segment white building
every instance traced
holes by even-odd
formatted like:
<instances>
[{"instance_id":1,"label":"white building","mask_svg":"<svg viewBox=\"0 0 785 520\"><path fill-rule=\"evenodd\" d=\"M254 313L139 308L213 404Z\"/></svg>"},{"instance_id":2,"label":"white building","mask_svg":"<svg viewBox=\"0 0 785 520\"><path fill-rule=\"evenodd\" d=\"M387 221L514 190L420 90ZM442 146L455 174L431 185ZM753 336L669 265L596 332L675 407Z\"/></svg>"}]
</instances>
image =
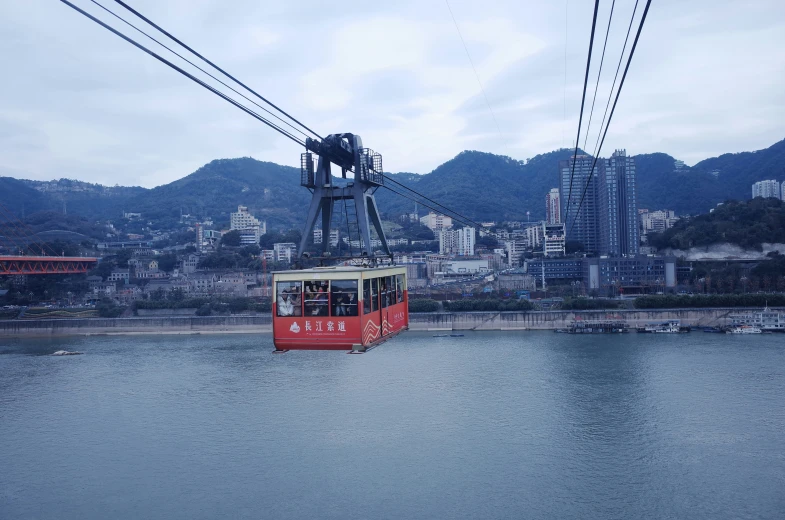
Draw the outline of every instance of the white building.
<instances>
[{"instance_id":1,"label":"white building","mask_svg":"<svg viewBox=\"0 0 785 520\"><path fill-rule=\"evenodd\" d=\"M640 213L642 230L644 234L661 232L672 227L679 219L673 210L660 210L651 212L645 211Z\"/></svg>"},{"instance_id":2,"label":"white building","mask_svg":"<svg viewBox=\"0 0 785 520\"><path fill-rule=\"evenodd\" d=\"M752 185L752 198L760 197L767 198L771 197L776 198L781 198L780 183L775 180L766 180L757 182Z\"/></svg>"},{"instance_id":3,"label":"white building","mask_svg":"<svg viewBox=\"0 0 785 520\"><path fill-rule=\"evenodd\" d=\"M518 266L520 263L521 256L526 249L526 242L523 240L509 240L504 243L507 256L508 266Z\"/></svg>"},{"instance_id":4,"label":"white building","mask_svg":"<svg viewBox=\"0 0 785 520\"><path fill-rule=\"evenodd\" d=\"M524 231L525 242L528 249L538 249L542 246L543 240L544 223L539 224L527 227Z\"/></svg>"},{"instance_id":5,"label":"white building","mask_svg":"<svg viewBox=\"0 0 785 520\"><path fill-rule=\"evenodd\" d=\"M452 218L444 215L437 214L431 211L429 214L421 218L420 219L420 223L425 226L432 230L448 229L453 226Z\"/></svg>"},{"instance_id":6,"label":"white building","mask_svg":"<svg viewBox=\"0 0 785 520\"><path fill-rule=\"evenodd\" d=\"M241 244L244 245L258 244L262 234L266 234L266 222L257 220L249 211L247 207L240 205L237 212L230 213L230 229L239 231L241 235Z\"/></svg>"},{"instance_id":7,"label":"white building","mask_svg":"<svg viewBox=\"0 0 785 520\"><path fill-rule=\"evenodd\" d=\"M560 207L561 209L560 200L560 194L558 188L553 188L546 196L546 224L558 224L561 222Z\"/></svg>"},{"instance_id":8,"label":"white building","mask_svg":"<svg viewBox=\"0 0 785 520\"><path fill-rule=\"evenodd\" d=\"M275 260L279 262L286 262L290 263L296 258L297 254L297 247L295 243L275 243L273 251L274 251Z\"/></svg>"},{"instance_id":9,"label":"white building","mask_svg":"<svg viewBox=\"0 0 785 520\"><path fill-rule=\"evenodd\" d=\"M474 256L476 236L476 230L472 227L465 227L457 230L446 230L448 229L437 230L436 234L439 241L440 254L455 254L463 256Z\"/></svg>"},{"instance_id":10,"label":"white building","mask_svg":"<svg viewBox=\"0 0 785 520\"><path fill-rule=\"evenodd\" d=\"M565 225L560 223L554 224L550 224L543 222L543 252L544 256L563 256L566 251L566 232Z\"/></svg>"},{"instance_id":11,"label":"white building","mask_svg":"<svg viewBox=\"0 0 785 520\"><path fill-rule=\"evenodd\" d=\"M182 273L186 274L190 274L196 272L198 265L201 258L198 254L191 253L184 256L181 262Z\"/></svg>"},{"instance_id":12,"label":"white building","mask_svg":"<svg viewBox=\"0 0 785 520\"><path fill-rule=\"evenodd\" d=\"M473 256L475 252L476 230L472 227L465 227L457 231L458 235L458 249L457 254L463 256Z\"/></svg>"},{"instance_id":13,"label":"white building","mask_svg":"<svg viewBox=\"0 0 785 520\"><path fill-rule=\"evenodd\" d=\"M130 280L130 269L116 269L111 272L107 278L107 282L113 282L122 281L126 284L128 284Z\"/></svg>"},{"instance_id":14,"label":"white building","mask_svg":"<svg viewBox=\"0 0 785 520\"><path fill-rule=\"evenodd\" d=\"M333 247L337 247L339 240L339 229L331 229L330 234L330 245ZM313 234L313 238L314 244L321 244L323 239L323 233L321 229L314 229Z\"/></svg>"},{"instance_id":15,"label":"white building","mask_svg":"<svg viewBox=\"0 0 785 520\"><path fill-rule=\"evenodd\" d=\"M472 274L490 271L489 270L489 263L488 259L474 259L470 260L450 260L443 263L443 271L445 275L466 274Z\"/></svg>"}]
</instances>

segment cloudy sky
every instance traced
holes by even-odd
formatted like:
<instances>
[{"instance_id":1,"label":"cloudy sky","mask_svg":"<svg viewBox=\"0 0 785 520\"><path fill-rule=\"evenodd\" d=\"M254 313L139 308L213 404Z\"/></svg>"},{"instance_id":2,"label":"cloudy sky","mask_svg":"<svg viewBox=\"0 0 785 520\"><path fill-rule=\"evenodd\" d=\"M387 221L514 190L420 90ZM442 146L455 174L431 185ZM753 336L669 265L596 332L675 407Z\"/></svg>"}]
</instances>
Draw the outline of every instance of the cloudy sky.
<instances>
[{"instance_id":1,"label":"cloudy sky","mask_svg":"<svg viewBox=\"0 0 785 520\"><path fill-rule=\"evenodd\" d=\"M384 154L385 170L427 173L465 148L524 158L574 144L593 6L591 0L450 0L450 4L498 124L491 115L444 0L342 2L242 0L126 0L136 8L321 134L348 132L360 133L366 145ZM56 0L0 0L0 175L44 180L64 177L108 184L155 186L183 177L211 159L244 156L298 166L301 148ZM720 153L762 149L785 137L785 3L780 0L654 0L602 153L625 147L630 154L664 151L691 164ZM635 0L617 0L588 145L593 147ZM71 0L147 45L160 49L86 0ZM601 0L596 48L600 52L612 0ZM590 77L589 110L600 53L596 52ZM131 16L111 0L99 1L119 14Z\"/></svg>"}]
</instances>

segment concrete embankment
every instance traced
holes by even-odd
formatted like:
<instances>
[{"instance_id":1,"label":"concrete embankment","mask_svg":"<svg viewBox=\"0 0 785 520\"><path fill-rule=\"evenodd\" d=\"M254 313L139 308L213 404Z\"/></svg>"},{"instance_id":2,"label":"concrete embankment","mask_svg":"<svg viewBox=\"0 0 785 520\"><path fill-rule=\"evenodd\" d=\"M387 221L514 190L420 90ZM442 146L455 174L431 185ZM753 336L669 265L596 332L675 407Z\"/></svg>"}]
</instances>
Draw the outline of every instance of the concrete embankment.
<instances>
[{"instance_id":1,"label":"concrete embankment","mask_svg":"<svg viewBox=\"0 0 785 520\"><path fill-rule=\"evenodd\" d=\"M714 308L710 309L673 309L639 310L585 311L539 311L517 312L471 312L449 313L410 313L410 330L438 331L461 330L549 330L569 327L574 320L604 320L610 317L626 322L631 328L648 323L674 319L680 320L682 325L697 326L713 326L725 324L729 314L757 311L761 309L729 308Z\"/></svg>"},{"instance_id":2,"label":"concrete embankment","mask_svg":"<svg viewBox=\"0 0 785 520\"><path fill-rule=\"evenodd\" d=\"M271 316L169 316L163 317L60 319L38 320L16 320L0 321L0 336L40 336L63 335L115 334L139 334L232 333L248 333L271 332Z\"/></svg>"},{"instance_id":3,"label":"concrete embankment","mask_svg":"<svg viewBox=\"0 0 785 520\"><path fill-rule=\"evenodd\" d=\"M710 309L615 310L611 311L552 311L496 312L410 313L410 330L430 331L501 330L549 330L568 327L574 319L587 320L602 320L611 318L627 322L630 328L652 322L679 319L683 325L698 326L712 326L725 324L729 314L758 311L758 308L718 308ZM188 316L25 320L12 320L0 321L0 336L34 336L112 334L198 334L218 333L271 333L271 316L258 316L210 316L206 317Z\"/></svg>"}]
</instances>

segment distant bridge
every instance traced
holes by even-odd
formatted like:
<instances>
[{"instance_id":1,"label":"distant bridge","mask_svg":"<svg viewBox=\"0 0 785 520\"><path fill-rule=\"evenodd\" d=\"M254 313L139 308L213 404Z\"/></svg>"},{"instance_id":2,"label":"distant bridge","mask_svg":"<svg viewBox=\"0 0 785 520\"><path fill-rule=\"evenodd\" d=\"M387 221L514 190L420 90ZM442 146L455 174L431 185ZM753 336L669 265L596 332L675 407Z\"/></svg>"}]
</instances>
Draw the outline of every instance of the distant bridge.
<instances>
[{"instance_id":1,"label":"distant bridge","mask_svg":"<svg viewBox=\"0 0 785 520\"><path fill-rule=\"evenodd\" d=\"M74 274L85 273L97 265L97 258L77 257L37 256L0 256L0 275L35 275L58 274Z\"/></svg>"}]
</instances>

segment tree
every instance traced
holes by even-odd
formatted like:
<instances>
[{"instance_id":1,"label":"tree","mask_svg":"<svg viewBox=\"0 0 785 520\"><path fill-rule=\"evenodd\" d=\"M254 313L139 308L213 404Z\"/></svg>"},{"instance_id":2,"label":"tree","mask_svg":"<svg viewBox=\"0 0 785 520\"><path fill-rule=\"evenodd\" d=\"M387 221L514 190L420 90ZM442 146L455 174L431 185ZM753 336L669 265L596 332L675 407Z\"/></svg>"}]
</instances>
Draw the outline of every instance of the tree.
<instances>
[{"instance_id":1,"label":"tree","mask_svg":"<svg viewBox=\"0 0 785 520\"><path fill-rule=\"evenodd\" d=\"M232 230L222 235L221 241L221 245L233 247L239 247L241 244L241 235L239 230Z\"/></svg>"},{"instance_id":2,"label":"tree","mask_svg":"<svg viewBox=\"0 0 785 520\"><path fill-rule=\"evenodd\" d=\"M115 256L115 260L118 267L123 268L128 268L128 263L132 256L134 252L130 249L120 249Z\"/></svg>"},{"instance_id":3,"label":"tree","mask_svg":"<svg viewBox=\"0 0 785 520\"><path fill-rule=\"evenodd\" d=\"M172 272L178 264L178 260L176 255L171 253L156 257L158 264L159 270L166 272Z\"/></svg>"}]
</instances>

